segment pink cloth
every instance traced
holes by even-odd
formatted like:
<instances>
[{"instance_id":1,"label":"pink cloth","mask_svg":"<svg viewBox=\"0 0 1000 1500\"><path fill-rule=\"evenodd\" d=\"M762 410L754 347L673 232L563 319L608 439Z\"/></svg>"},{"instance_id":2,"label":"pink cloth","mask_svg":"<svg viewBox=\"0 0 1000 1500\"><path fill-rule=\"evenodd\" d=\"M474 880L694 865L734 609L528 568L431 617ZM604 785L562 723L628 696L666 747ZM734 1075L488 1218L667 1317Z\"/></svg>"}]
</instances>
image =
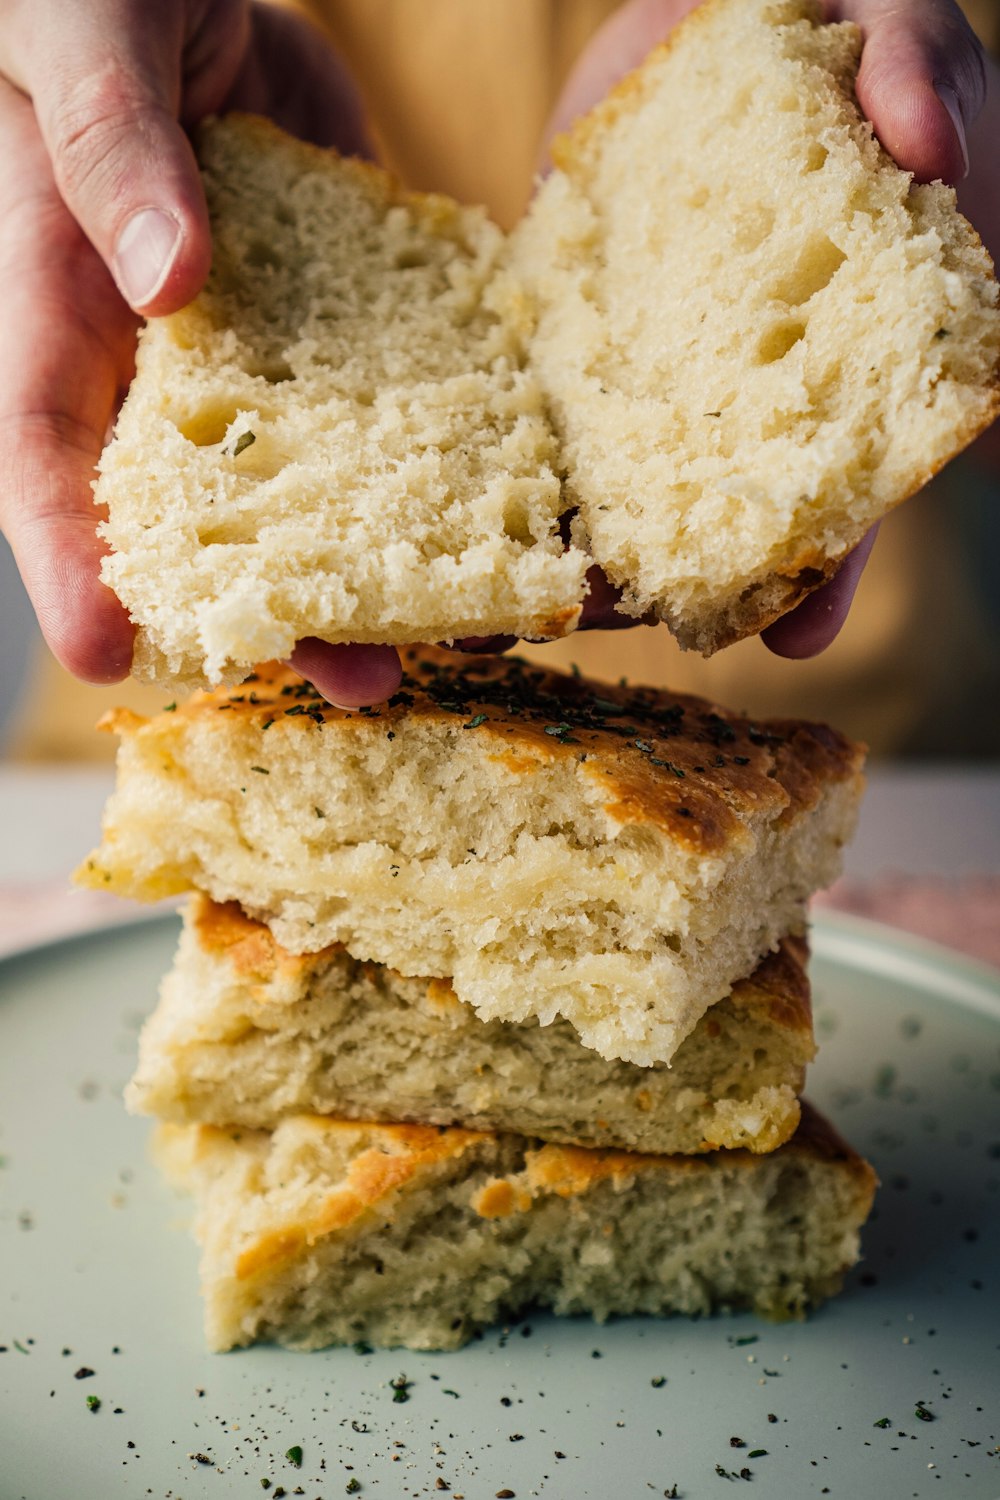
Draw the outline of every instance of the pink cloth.
<instances>
[{"instance_id":1,"label":"pink cloth","mask_svg":"<svg viewBox=\"0 0 1000 1500\"><path fill-rule=\"evenodd\" d=\"M0 882L0 956L74 934L117 925L126 925L149 916L156 908L121 899L108 893L71 888L64 879L18 885ZM176 903L164 903L166 909Z\"/></svg>"},{"instance_id":2,"label":"pink cloth","mask_svg":"<svg viewBox=\"0 0 1000 1500\"><path fill-rule=\"evenodd\" d=\"M815 897L814 905L852 913L913 933L1000 968L1000 876L973 874L957 877L897 874L886 875L870 882L843 879L830 890Z\"/></svg>"}]
</instances>

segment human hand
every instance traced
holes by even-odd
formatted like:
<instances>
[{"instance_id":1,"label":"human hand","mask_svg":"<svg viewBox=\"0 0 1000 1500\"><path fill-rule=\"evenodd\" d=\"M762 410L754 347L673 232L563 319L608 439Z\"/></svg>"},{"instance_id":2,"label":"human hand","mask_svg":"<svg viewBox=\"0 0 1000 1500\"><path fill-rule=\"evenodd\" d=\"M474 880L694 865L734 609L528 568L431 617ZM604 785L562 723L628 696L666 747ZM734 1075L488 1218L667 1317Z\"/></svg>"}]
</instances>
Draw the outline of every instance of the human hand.
<instances>
[{"instance_id":1,"label":"human hand","mask_svg":"<svg viewBox=\"0 0 1000 1500\"><path fill-rule=\"evenodd\" d=\"M184 130L206 114L235 107L269 115L295 134L351 152L367 151L359 99L346 73L311 26L286 11L244 0L159 0L9 0L0 13L0 340L0 471L0 517L48 644L67 669L87 680L107 683L125 677L131 664L133 628L119 601L97 578L101 555L90 482L116 408L132 375L137 313L161 315L183 307L198 292L207 274L211 251L208 221L196 163ZM399 663L391 648L324 648L318 670L325 692L351 705L386 696L398 683Z\"/></svg>"},{"instance_id":2,"label":"human hand","mask_svg":"<svg viewBox=\"0 0 1000 1500\"><path fill-rule=\"evenodd\" d=\"M852 20L862 28L864 43L857 85L858 101L889 154L920 181L960 182L970 172L967 134L983 107L989 67L991 124L1000 129L1000 73L985 62L977 40L953 0L831 0L825 6L827 20ZM550 122L548 140L596 103L693 9L697 0L628 0L593 38L570 77ZM846 619L862 571L875 539L875 528L845 560L835 577L762 633L762 639L778 655L801 658L817 654L832 642ZM973 136L973 172L970 186L976 186L979 202L967 205L975 222L997 213L1000 185L995 149ZM581 629L634 623L614 613L614 591L603 577L592 577L592 594L584 606ZM990 181L980 183L988 155ZM991 238L985 221L982 228L989 247Z\"/></svg>"}]
</instances>

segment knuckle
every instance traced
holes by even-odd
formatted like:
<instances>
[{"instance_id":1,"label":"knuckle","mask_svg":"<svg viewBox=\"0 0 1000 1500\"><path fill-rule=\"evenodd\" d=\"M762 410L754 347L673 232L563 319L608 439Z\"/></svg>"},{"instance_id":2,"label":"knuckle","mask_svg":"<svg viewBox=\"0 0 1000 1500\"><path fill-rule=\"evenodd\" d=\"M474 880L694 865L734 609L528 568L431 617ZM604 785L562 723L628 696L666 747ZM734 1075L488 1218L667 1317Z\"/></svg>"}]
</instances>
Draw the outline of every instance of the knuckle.
<instances>
[{"instance_id":1,"label":"knuckle","mask_svg":"<svg viewBox=\"0 0 1000 1500\"><path fill-rule=\"evenodd\" d=\"M52 122L50 146L57 185L64 195L74 199L92 192L114 194L121 185L126 170L127 150L140 129L141 116L150 108L117 69L108 69L103 73L77 82L62 94L58 111Z\"/></svg>"}]
</instances>

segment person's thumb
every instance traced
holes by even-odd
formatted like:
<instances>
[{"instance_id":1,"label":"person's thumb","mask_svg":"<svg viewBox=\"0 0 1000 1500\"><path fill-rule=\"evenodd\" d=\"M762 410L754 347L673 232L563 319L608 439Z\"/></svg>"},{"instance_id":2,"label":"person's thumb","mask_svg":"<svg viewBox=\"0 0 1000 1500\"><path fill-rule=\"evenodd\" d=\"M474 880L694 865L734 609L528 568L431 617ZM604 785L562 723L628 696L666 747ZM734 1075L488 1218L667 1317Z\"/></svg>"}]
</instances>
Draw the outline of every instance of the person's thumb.
<instances>
[{"instance_id":1,"label":"person's thumb","mask_svg":"<svg viewBox=\"0 0 1000 1500\"><path fill-rule=\"evenodd\" d=\"M58 188L69 209L107 265L127 302L138 312L163 315L184 305L198 292L207 274L211 251L206 208L192 149L179 123L185 40L185 7L181 4L118 0L58 7L48 0L31 0L31 5L16 5L0 42L0 67L33 101ZM239 59L239 39L234 37L234 54Z\"/></svg>"}]
</instances>

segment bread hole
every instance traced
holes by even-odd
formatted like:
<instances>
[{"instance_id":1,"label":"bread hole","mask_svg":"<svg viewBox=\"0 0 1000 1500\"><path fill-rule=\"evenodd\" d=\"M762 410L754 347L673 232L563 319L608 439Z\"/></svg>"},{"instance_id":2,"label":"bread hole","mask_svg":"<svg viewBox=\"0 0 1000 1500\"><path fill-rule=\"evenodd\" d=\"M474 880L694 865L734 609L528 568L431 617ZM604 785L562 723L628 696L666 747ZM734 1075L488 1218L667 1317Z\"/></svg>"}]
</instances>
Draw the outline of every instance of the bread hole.
<instances>
[{"instance_id":1,"label":"bread hole","mask_svg":"<svg viewBox=\"0 0 1000 1500\"><path fill-rule=\"evenodd\" d=\"M823 569L819 569L812 567L803 567L795 576L794 580L801 588L811 590L826 582L826 575Z\"/></svg>"},{"instance_id":2,"label":"bread hole","mask_svg":"<svg viewBox=\"0 0 1000 1500\"><path fill-rule=\"evenodd\" d=\"M772 287L770 294L774 300L783 302L792 307L802 305L828 285L847 256L825 235L813 235L809 240L795 262L780 281Z\"/></svg>"},{"instance_id":3,"label":"bread hole","mask_svg":"<svg viewBox=\"0 0 1000 1500\"><path fill-rule=\"evenodd\" d=\"M781 437L788 437L792 431L795 424L783 407L772 411L762 419L760 427L760 439L765 442Z\"/></svg>"},{"instance_id":4,"label":"bread hole","mask_svg":"<svg viewBox=\"0 0 1000 1500\"><path fill-rule=\"evenodd\" d=\"M763 205L756 205L741 213L734 221L732 231L734 248L741 253L751 253L760 247L767 239L773 230L775 217L773 210Z\"/></svg>"},{"instance_id":5,"label":"bread hole","mask_svg":"<svg viewBox=\"0 0 1000 1500\"><path fill-rule=\"evenodd\" d=\"M775 325L762 336L757 346L757 364L766 365L780 361L804 336L806 329L805 322L788 320Z\"/></svg>"},{"instance_id":6,"label":"bread hole","mask_svg":"<svg viewBox=\"0 0 1000 1500\"><path fill-rule=\"evenodd\" d=\"M401 270L423 268L431 264L431 257L425 249L415 246L399 251L394 260L395 268Z\"/></svg>"},{"instance_id":7,"label":"bread hole","mask_svg":"<svg viewBox=\"0 0 1000 1500\"><path fill-rule=\"evenodd\" d=\"M232 524L222 524L210 528L198 529L198 542L201 547L245 545L255 540L253 536L247 534L246 528L238 523Z\"/></svg>"},{"instance_id":8,"label":"bread hole","mask_svg":"<svg viewBox=\"0 0 1000 1500\"><path fill-rule=\"evenodd\" d=\"M747 113L755 91L756 79L754 82L746 84L736 95L725 116L726 122L735 123L742 119Z\"/></svg>"},{"instance_id":9,"label":"bread hole","mask_svg":"<svg viewBox=\"0 0 1000 1500\"><path fill-rule=\"evenodd\" d=\"M276 359L259 365L248 371L250 373L274 385L285 383L295 379L294 371L288 362L282 359Z\"/></svg>"},{"instance_id":10,"label":"bread hole","mask_svg":"<svg viewBox=\"0 0 1000 1500\"><path fill-rule=\"evenodd\" d=\"M652 829L639 824L629 824L618 833L616 840L619 849L629 849L641 855L657 858L662 856L663 844L662 837Z\"/></svg>"},{"instance_id":11,"label":"bread hole","mask_svg":"<svg viewBox=\"0 0 1000 1500\"><path fill-rule=\"evenodd\" d=\"M296 223L296 216L292 209L286 204L280 202L275 205L273 212L276 222L287 227L293 227Z\"/></svg>"},{"instance_id":12,"label":"bread hole","mask_svg":"<svg viewBox=\"0 0 1000 1500\"><path fill-rule=\"evenodd\" d=\"M176 424L180 434L190 442L199 447L216 445L222 442L228 429L240 414L240 408L230 403L225 404L206 405L185 421Z\"/></svg>"},{"instance_id":13,"label":"bread hole","mask_svg":"<svg viewBox=\"0 0 1000 1500\"><path fill-rule=\"evenodd\" d=\"M506 502L503 508L502 525L505 536L513 542L529 547L535 539L532 530L528 506L522 501L514 499Z\"/></svg>"},{"instance_id":14,"label":"bread hole","mask_svg":"<svg viewBox=\"0 0 1000 1500\"><path fill-rule=\"evenodd\" d=\"M252 239L247 246L243 258L246 264L256 268L265 268L275 270L280 269L282 263L279 256L275 252L273 244L262 239Z\"/></svg>"},{"instance_id":15,"label":"bread hole","mask_svg":"<svg viewBox=\"0 0 1000 1500\"><path fill-rule=\"evenodd\" d=\"M829 157L829 150L819 142L814 142L809 146L804 163L804 170L810 173L820 170L825 164Z\"/></svg>"},{"instance_id":16,"label":"bread hole","mask_svg":"<svg viewBox=\"0 0 1000 1500\"><path fill-rule=\"evenodd\" d=\"M709 198L709 191L708 187L702 184L693 190L689 195L687 199L687 206L692 209L697 210L703 208L706 204Z\"/></svg>"}]
</instances>

